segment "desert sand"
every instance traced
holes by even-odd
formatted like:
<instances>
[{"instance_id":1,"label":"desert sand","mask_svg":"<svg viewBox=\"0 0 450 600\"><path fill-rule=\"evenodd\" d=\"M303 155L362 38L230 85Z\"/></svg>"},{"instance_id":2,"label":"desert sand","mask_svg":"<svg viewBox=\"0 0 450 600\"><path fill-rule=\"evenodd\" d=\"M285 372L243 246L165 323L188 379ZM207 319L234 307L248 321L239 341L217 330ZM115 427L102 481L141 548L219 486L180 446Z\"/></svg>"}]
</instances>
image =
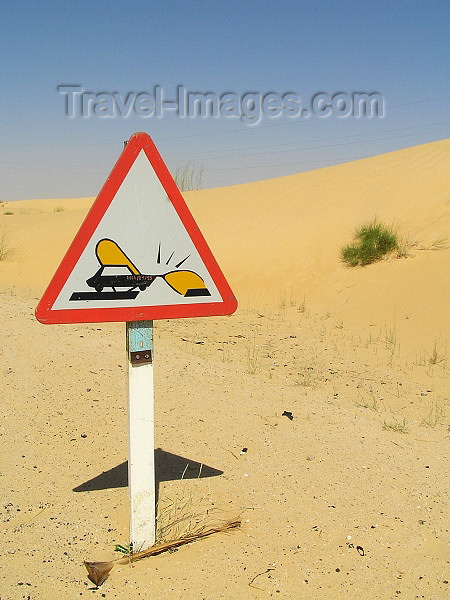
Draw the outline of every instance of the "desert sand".
<instances>
[{"instance_id":1,"label":"desert sand","mask_svg":"<svg viewBox=\"0 0 450 600\"><path fill-rule=\"evenodd\" d=\"M138 563L118 567L99 589L87 579L83 561L116 559L115 545L128 543L126 354L124 323L43 326L34 317L35 306L92 204L94 198L27 200L0 204L0 238L8 252L0 263L1 349L0 509L2 538L0 570L0 600L56 600L83 597L219 600L372 598L441 599L448 597L448 393L449 269L450 259L448 175L450 143L449 139L341 165L255 183L184 193L185 199L240 303L233 316L159 321L155 325L155 448L160 538L175 537L196 527L239 516L243 526L233 533L216 535ZM398 228L405 252L366 267L348 268L340 261L340 248L351 240L354 228L375 218Z\"/></svg>"}]
</instances>

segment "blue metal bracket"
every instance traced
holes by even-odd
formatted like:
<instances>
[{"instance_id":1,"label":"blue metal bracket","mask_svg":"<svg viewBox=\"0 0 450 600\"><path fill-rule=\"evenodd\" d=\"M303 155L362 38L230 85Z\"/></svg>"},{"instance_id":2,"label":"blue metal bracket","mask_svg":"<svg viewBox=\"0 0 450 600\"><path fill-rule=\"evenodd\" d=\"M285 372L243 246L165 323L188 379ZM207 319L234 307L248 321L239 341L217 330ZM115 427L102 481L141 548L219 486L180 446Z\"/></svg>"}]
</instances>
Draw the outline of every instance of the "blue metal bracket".
<instances>
[{"instance_id":1,"label":"blue metal bracket","mask_svg":"<svg viewBox=\"0 0 450 600\"><path fill-rule=\"evenodd\" d=\"M153 359L153 320L148 321L139 321L127 322L127 351L132 364L152 363Z\"/></svg>"}]
</instances>

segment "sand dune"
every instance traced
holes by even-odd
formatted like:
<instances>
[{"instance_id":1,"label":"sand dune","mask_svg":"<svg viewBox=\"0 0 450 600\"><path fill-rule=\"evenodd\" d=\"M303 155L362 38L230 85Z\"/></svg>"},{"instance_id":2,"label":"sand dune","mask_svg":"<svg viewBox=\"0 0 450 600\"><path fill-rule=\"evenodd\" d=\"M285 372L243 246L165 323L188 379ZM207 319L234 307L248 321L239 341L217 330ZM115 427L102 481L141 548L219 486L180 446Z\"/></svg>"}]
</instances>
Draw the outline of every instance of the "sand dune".
<instances>
[{"instance_id":1,"label":"sand dune","mask_svg":"<svg viewBox=\"0 0 450 600\"><path fill-rule=\"evenodd\" d=\"M449 251L425 250L433 247L433 242L447 237L450 231L449 174L450 140L444 140L346 164L282 178L225 188L195 192L186 196L199 224L227 272L241 304L262 307L266 304L275 305L281 301L303 301L332 312L349 325L397 326L403 333L405 345L418 343L430 344L449 327L449 280L441 276L449 266ZM347 269L339 260L339 249L350 241L354 228L376 217L385 223L395 225L407 244L411 258L388 261L365 268ZM214 219L209 211L214 204Z\"/></svg>"},{"instance_id":2,"label":"sand dune","mask_svg":"<svg viewBox=\"0 0 450 600\"><path fill-rule=\"evenodd\" d=\"M290 176L241 185L185 193L185 197L198 223L238 298L241 308L275 306L285 303L306 303L319 309L333 313L337 319L356 329L373 327L395 329L405 352L414 354L437 343L444 347L449 324L449 281L441 275L448 268L450 253L433 245L448 236L450 221L448 182L449 140L443 140L345 164ZM0 265L0 289L38 296L42 294L94 199L29 200L5 204L2 212L13 211L14 215L0 214L0 225L8 229L13 255ZM354 228L375 218L397 227L407 246L410 258L392 259L361 269L347 269L339 260L340 247L350 241Z\"/></svg>"}]
</instances>

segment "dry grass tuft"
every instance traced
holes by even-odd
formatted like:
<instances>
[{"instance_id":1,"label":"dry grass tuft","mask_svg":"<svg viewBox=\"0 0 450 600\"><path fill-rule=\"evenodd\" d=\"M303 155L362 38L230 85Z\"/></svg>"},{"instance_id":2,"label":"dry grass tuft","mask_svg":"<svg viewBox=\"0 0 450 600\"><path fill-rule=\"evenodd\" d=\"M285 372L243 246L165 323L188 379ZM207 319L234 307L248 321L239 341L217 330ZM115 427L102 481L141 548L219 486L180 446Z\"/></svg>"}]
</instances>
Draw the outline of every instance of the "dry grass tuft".
<instances>
[{"instance_id":1,"label":"dry grass tuft","mask_svg":"<svg viewBox=\"0 0 450 600\"><path fill-rule=\"evenodd\" d=\"M0 261L4 260L11 255L11 248L9 242L9 235L7 230L5 226L1 226L0 229Z\"/></svg>"},{"instance_id":2,"label":"dry grass tuft","mask_svg":"<svg viewBox=\"0 0 450 600\"><path fill-rule=\"evenodd\" d=\"M197 190L202 188L203 172L203 166L197 166L193 163L188 163L188 164L177 166L172 175L175 182L180 191L188 191Z\"/></svg>"},{"instance_id":3,"label":"dry grass tuft","mask_svg":"<svg viewBox=\"0 0 450 600\"><path fill-rule=\"evenodd\" d=\"M386 420L383 423L383 429L385 430L397 432L405 434L409 432L409 428L408 426L405 418L401 421L396 418L394 420L388 423Z\"/></svg>"}]
</instances>

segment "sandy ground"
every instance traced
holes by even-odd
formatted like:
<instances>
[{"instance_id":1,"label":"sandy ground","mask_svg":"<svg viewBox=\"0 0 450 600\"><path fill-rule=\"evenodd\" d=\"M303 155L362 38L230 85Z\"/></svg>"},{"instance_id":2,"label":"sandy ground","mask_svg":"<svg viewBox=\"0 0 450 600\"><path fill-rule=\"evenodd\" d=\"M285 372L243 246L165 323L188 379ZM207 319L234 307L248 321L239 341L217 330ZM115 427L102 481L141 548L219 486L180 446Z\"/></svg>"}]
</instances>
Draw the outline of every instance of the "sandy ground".
<instances>
[{"instance_id":1,"label":"sandy ground","mask_svg":"<svg viewBox=\"0 0 450 600\"><path fill-rule=\"evenodd\" d=\"M187 528L240 516L243 528L231 534L219 534L180 549L116 569L98 590L86 577L83 560L111 560L115 545L128 543L126 360L124 324L40 325L33 316L36 303L93 200L32 200L4 204L0 214L0 231L6 231L10 253L0 264L1 349L0 513L2 536L0 571L0 600L86 597L212 600L354 598L442 599L448 597L448 367L447 356L449 251L444 240L449 226L446 172L450 143L442 141L332 168L258 183L185 194L195 216L240 302L239 312L230 317L156 322L156 469L161 536L181 535ZM374 217L399 226L407 241L408 258L392 258L362 269L347 269L339 262L339 248L350 239L354 227Z\"/></svg>"}]
</instances>

